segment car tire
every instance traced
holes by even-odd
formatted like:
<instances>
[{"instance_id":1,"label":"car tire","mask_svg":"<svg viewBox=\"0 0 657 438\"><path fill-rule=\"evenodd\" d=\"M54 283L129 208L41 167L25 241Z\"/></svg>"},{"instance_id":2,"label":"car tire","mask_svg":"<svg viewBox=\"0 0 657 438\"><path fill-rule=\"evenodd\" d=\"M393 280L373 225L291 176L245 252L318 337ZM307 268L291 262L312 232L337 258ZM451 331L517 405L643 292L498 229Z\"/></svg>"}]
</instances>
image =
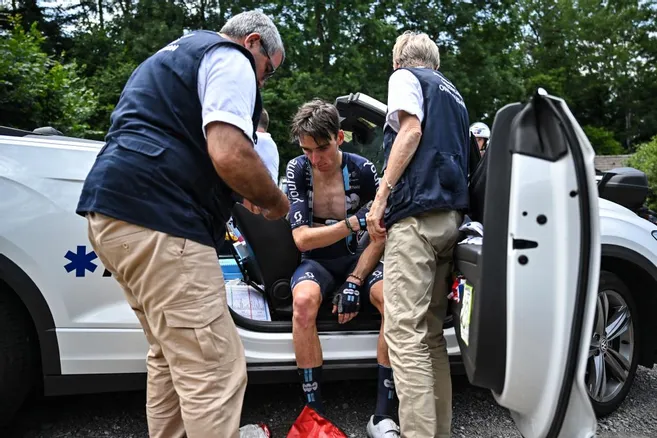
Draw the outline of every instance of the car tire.
<instances>
[{"instance_id":1,"label":"car tire","mask_svg":"<svg viewBox=\"0 0 657 438\"><path fill-rule=\"evenodd\" d=\"M32 391L34 385L38 355L33 337L34 331L22 304L13 294L0 290L0 427L7 425Z\"/></svg>"},{"instance_id":2,"label":"car tire","mask_svg":"<svg viewBox=\"0 0 657 438\"><path fill-rule=\"evenodd\" d=\"M594 411L599 418L609 415L618 409L630 390L635 377L640 349L640 335L638 321L638 313L635 301L628 288L616 274L601 270L598 296L592 341L586 369L585 382ZM599 325L599 318L605 318Z\"/></svg>"}]
</instances>

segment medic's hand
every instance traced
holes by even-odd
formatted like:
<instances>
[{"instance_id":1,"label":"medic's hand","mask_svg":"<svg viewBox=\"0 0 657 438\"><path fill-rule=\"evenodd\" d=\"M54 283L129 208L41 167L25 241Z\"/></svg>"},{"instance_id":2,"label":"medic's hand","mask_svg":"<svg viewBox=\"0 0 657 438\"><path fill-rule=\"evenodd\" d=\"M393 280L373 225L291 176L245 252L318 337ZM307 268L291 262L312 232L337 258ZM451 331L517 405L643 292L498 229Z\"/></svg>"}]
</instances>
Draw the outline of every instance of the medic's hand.
<instances>
[{"instance_id":1,"label":"medic's hand","mask_svg":"<svg viewBox=\"0 0 657 438\"><path fill-rule=\"evenodd\" d=\"M251 213L256 214L260 214L262 210L262 209L246 199L244 199L242 203L242 205L248 209Z\"/></svg>"},{"instance_id":2,"label":"medic's hand","mask_svg":"<svg viewBox=\"0 0 657 438\"><path fill-rule=\"evenodd\" d=\"M272 208L262 210L263 216L267 219L272 220L276 220L281 218L285 216L289 211L289 201L287 197L283 192L279 190L279 198L277 204Z\"/></svg>"},{"instance_id":3,"label":"medic's hand","mask_svg":"<svg viewBox=\"0 0 657 438\"><path fill-rule=\"evenodd\" d=\"M336 293L333 299L333 314L338 313L338 319L341 324L348 322L358 314L360 307L360 286L352 281L346 281L340 289Z\"/></svg>"},{"instance_id":4,"label":"medic's hand","mask_svg":"<svg viewBox=\"0 0 657 438\"><path fill-rule=\"evenodd\" d=\"M372 241L376 241L385 240L386 236L386 231L383 218L387 204L387 198L380 198L377 196L371 205L369 213L366 214L367 222L367 230Z\"/></svg>"}]
</instances>

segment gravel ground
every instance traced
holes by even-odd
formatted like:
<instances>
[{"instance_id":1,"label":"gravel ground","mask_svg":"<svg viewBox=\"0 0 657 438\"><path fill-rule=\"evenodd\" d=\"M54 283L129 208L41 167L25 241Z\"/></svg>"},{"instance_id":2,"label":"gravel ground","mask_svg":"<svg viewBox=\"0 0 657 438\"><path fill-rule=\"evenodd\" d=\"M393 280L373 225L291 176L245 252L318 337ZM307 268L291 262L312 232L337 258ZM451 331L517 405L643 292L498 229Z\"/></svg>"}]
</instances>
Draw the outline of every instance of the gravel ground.
<instances>
[{"instance_id":1,"label":"gravel ground","mask_svg":"<svg viewBox=\"0 0 657 438\"><path fill-rule=\"evenodd\" d=\"M97 437L134 438L147 438L147 431L144 410L145 392L52 398L33 403L25 407L10 430L0 434L8 438L93 438ZM464 377L454 377L453 436L473 438L511 438L520 437L507 411L497 406L489 392L469 385ZM617 412L599 422L599 438L657 438L657 367L651 370L639 368L633 388L625 402ZM301 409L300 391L297 385L254 385L247 389L242 419L244 423L264 421L270 425L274 438L284 438L289 428ZM336 421L350 437L365 437L365 426L374 408L376 387L373 381L345 383L329 383L324 385L323 392L328 416Z\"/></svg>"}]
</instances>

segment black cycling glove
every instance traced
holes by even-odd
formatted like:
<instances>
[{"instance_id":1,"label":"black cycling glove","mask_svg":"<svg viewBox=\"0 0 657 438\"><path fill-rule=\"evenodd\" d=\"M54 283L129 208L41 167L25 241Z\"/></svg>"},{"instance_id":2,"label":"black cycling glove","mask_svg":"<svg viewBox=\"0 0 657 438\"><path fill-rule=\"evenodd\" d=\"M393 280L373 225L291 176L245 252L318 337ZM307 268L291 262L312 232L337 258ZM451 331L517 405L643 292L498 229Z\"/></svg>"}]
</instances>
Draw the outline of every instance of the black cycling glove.
<instances>
[{"instance_id":1,"label":"black cycling glove","mask_svg":"<svg viewBox=\"0 0 657 438\"><path fill-rule=\"evenodd\" d=\"M350 281L346 281L342 287L337 291L333 299L333 304L337 306L337 310L339 314L357 313L360 308L360 291L358 285Z\"/></svg>"}]
</instances>

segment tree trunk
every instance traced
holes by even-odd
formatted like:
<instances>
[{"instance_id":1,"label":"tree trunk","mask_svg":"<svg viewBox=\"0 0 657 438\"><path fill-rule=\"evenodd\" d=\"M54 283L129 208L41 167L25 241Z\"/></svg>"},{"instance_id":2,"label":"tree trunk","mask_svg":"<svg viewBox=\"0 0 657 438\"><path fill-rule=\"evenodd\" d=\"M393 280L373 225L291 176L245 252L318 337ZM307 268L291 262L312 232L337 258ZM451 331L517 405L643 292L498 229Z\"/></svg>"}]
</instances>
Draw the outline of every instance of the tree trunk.
<instances>
[{"instance_id":1,"label":"tree trunk","mask_svg":"<svg viewBox=\"0 0 657 438\"><path fill-rule=\"evenodd\" d=\"M226 15L226 5L225 7L226 0L220 1L222 0L218 0L217 4L219 11L219 23L220 27L223 27L226 21L225 17Z\"/></svg>"},{"instance_id":2,"label":"tree trunk","mask_svg":"<svg viewBox=\"0 0 657 438\"><path fill-rule=\"evenodd\" d=\"M104 9L103 0L97 0L97 4L98 14L100 27L103 31L104 29Z\"/></svg>"},{"instance_id":3,"label":"tree trunk","mask_svg":"<svg viewBox=\"0 0 657 438\"><path fill-rule=\"evenodd\" d=\"M207 0L200 0L199 11L199 16L200 14L199 21L199 27L201 28L205 28L206 18Z\"/></svg>"},{"instance_id":4,"label":"tree trunk","mask_svg":"<svg viewBox=\"0 0 657 438\"><path fill-rule=\"evenodd\" d=\"M625 144L625 148L629 151L631 147L632 142L631 137L631 110L627 109L626 111L625 120L625 137L626 135Z\"/></svg>"},{"instance_id":5,"label":"tree trunk","mask_svg":"<svg viewBox=\"0 0 657 438\"><path fill-rule=\"evenodd\" d=\"M320 51L322 55L322 67L325 72L328 71L330 58L330 49L326 40L324 27L322 19L326 14L326 4L325 0L317 0L315 3L316 27L316 32L317 36L320 46Z\"/></svg>"}]
</instances>

